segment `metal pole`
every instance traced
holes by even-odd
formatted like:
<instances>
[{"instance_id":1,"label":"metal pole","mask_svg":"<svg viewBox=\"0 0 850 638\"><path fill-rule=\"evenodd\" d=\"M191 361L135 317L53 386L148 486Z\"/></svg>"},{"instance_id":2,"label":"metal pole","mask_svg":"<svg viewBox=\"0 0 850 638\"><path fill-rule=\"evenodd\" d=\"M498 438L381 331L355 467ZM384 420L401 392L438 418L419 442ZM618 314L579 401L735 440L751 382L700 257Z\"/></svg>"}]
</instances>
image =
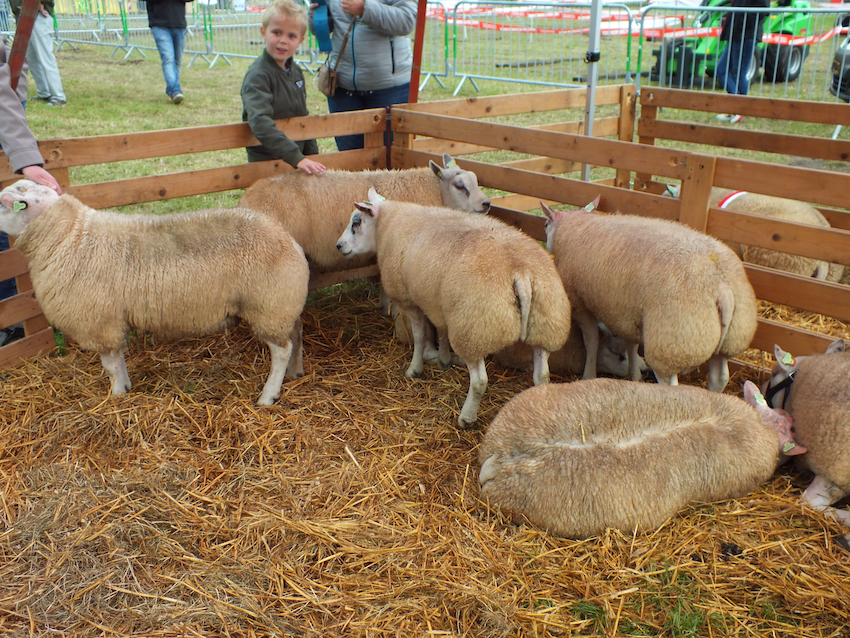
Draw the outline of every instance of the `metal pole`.
<instances>
[{"instance_id":1,"label":"metal pole","mask_svg":"<svg viewBox=\"0 0 850 638\"><path fill-rule=\"evenodd\" d=\"M593 136L593 125L595 110L595 94L598 78L598 64L600 57L601 21L603 0L592 0L588 51L585 60L588 64L586 105L585 110L585 135L589 137ZM582 167L582 181L590 181L590 166L585 163Z\"/></svg>"}]
</instances>

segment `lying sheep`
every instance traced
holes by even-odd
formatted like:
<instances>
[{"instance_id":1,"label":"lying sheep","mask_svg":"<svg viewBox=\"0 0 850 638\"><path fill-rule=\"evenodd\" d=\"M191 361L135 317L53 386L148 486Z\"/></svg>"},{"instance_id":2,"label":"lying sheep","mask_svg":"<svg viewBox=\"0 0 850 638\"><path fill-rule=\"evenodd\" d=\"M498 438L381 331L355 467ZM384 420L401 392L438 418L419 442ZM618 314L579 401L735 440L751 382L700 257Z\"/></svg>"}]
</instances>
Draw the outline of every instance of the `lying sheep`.
<instances>
[{"instance_id":1,"label":"lying sheep","mask_svg":"<svg viewBox=\"0 0 850 638\"><path fill-rule=\"evenodd\" d=\"M476 421L479 404L488 384L484 357L518 341L524 341L534 348L534 384L549 382L548 353L563 347L571 325L569 303L549 255L533 240L520 231L488 217L467 215L452 210L384 200L373 188L369 190L370 203L359 204L338 244L338 249L345 256L376 252L385 292L411 320L414 339L413 358L405 375L412 377L421 375L423 370L424 328L427 317L447 339L441 342L440 362L446 366L449 360L448 344L466 363L470 374L469 392L458 419L459 425L464 428Z\"/></svg>"},{"instance_id":2,"label":"lying sheep","mask_svg":"<svg viewBox=\"0 0 850 638\"><path fill-rule=\"evenodd\" d=\"M736 498L749 494L772 475L781 457L805 452L791 437L789 418L768 408L754 383L745 383L744 400L686 385L676 388L610 379L599 379L531 388L510 399L487 429L479 449L481 498L508 513L525 516L531 522L559 536L583 538L614 528L629 532L655 529L688 504Z\"/></svg>"},{"instance_id":3,"label":"lying sheep","mask_svg":"<svg viewBox=\"0 0 850 638\"><path fill-rule=\"evenodd\" d=\"M792 222L828 228L830 224L822 214L812 205L799 201L742 191L713 187L709 199L709 206ZM746 262L760 265L807 277L812 277L833 282L841 282L845 267L820 260L749 245L729 243L730 247ZM668 187L668 191L674 196L678 196L678 187Z\"/></svg>"},{"instance_id":4,"label":"lying sheep","mask_svg":"<svg viewBox=\"0 0 850 638\"><path fill-rule=\"evenodd\" d=\"M816 476L803 495L803 500L816 509L824 512L850 527L850 512L829 507L850 492L850 352L845 352L845 341L837 340L832 343L823 355L793 357L778 346L774 350L777 363L764 389L765 397L772 406L787 409L794 419L795 439L809 451L797 460L799 465L813 472Z\"/></svg>"},{"instance_id":5,"label":"lying sheep","mask_svg":"<svg viewBox=\"0 0 850 638\"><path fill-rule=\"evenodd\" d=\"M676 385L678 374L709 361L708 389L722 391L728 380L728 358L741 354L750 343L756 328L756 306L755 295L740 261L729 248L717 240L676 222L626 215L591 214L584 210L568 212L554 211L541 202L546 214L547 246L552 253L568 294L575 318L582 329L587 355L583 378L592 380L596 375L598 340L597 321L604 323L611 331L628 343L631 379L639 380L641 376L637 364L638 344L643 343L645 361L660 382Z\"/></svg>"},{"instance_id":6,"label":"lying sheep","mask_svg":"<svg viewBox=\"0 0 850 638\"><path fill-rule=\"evenodd\" d=\"M127 336L132 330L145 330L167 338L205 335L222 330L237 316L250 323L257 338L267 343L271 352L271 371L257 403L270 406L279 396L285 372L293 376L301 372L300 316L307 297L309 268L302 250L279 224L248 210L216 209L161 216L128 215L92 210L70 195L57 196L52 190L23 179L0 193L0 229L19 237L16 246L28 257L36 298L50 322L85 349L97 351L110 378L112 395L122 394L131 388L124 356Z\"/></svg>"},{"instance_id":7,"label":"lying sheep","mask_svg":"<svg viewBox=\"0 0 850 638\"><path fill-rule=\"evenodd\" d=\"M353 202L362 201L371 186L389 198L405 201L413 201L425 206L443 206L468 212L487 213L491 203L479 187L475 174L460 168L452 157L445 153L443 168L431 160L429 168L349 172L330 170L318 175L308 175L299 170L260 180L246 190L237 205L266 214L279 221L301 246L314 269L321 272L359 267L374 261L374 256L370 255L349 261L345 260L336 249L337 240L344 231L350 219Z\"/></svg>"}]
</instances>

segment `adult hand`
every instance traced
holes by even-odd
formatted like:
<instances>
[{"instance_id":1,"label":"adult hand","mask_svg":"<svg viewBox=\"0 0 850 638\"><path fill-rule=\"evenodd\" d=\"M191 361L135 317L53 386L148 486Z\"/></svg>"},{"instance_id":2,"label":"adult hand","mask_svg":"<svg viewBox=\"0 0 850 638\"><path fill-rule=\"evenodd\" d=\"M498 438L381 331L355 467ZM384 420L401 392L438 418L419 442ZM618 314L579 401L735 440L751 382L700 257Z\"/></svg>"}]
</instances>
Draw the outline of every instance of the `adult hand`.
<instances>
[{"instance_id":1,"label":"adult hand","mask_svg":"<svg viewBox=\"0 0 850 638\"><path fill-rule=\"evenodd\" d=\"M49 14L47 10L44 6L44 5L40 3L38 8L38 12L39 12L45 17L49 17Z\"/></svg>"},{"instance_id":2,"label":"adult hand","mask_svg":"<svg viewBox=\"0 0 850 638\"><path fill-rule=\"evenodd\" d=\"M36 165L35 165L22 168L22 173L25 178L38 184L49 187L60 195L62 194L62 190L57 180L48 172L43 167Z\"/></svg>"},{"instance_id":3,"label":"adult hand","mask_svg":"<svg viewBox=\"0 0 850 638\"><path fill-rule=\"evenodd\" d=\"M344 12L353 16L362 16L365 10L365 0L341 0L341 5Z\"/></svg>"},{"instance_id":4,"label":"adult hand","mask_svg":"<svg viewBox=\"0 0 850 638\"><path fill-rule=\"evenodd\" d=\"M306 157L297 164L297 168L303 171L308 174L318 174L324 172L327 168L322 164Z\"/></svg>"}]
</instances>

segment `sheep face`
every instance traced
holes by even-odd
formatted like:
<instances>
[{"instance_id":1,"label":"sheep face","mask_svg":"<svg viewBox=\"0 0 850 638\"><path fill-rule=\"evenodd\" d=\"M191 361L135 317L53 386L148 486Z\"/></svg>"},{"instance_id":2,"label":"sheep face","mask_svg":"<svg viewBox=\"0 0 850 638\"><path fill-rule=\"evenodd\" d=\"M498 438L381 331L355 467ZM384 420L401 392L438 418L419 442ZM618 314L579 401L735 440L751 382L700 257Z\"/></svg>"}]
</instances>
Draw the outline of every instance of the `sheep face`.
<instances>
[{"instance_id":1,"label":"sheep face","mask_svg":"<svg viewBox=\"0 0 850 638\"><path fill-rule=\"evenodd\" d=\"M431 169L440 181L440 187L443 206L463 211L486 214L490 208L490 200L481 190L478 184L477 176L472 172L461 169L450 155L443 154L444 168L432 161L429 164Z\"/></svg>"},{"instance_id":2,"label":"sheep face","mask_svg":"<svg viewBox=\"0 0 850 638\"><path fill-rule=\"evenodd\" d=\"M13 236L19 236L28 224L58 199L59 195L52 189L24 179L14 183L0 193L0 230L4 231Z\"/></svg>"},{"instance_id":3,"label":"sheep face","mask_svg":"<svg viewBox=\"0 0 850 638\"><path fill-rule=\"evenodd\" d=\"M355 204L357 209L353 212L349 223L336 245L337 248L342 255L348 258L363 254L376 253L376 224L378 212L377 204L366 203L362 204ZM375 190L371 189L370 194Z\"/></svg>"},{"instance_id":4,"label":"sheep face","mask_svg":"<svg viewBox=\"0 0 850 638\"><path fill-rule=\"evenodd\" d=\"M744 387L744 398L747 403L755 408L762 422L773 427L778 435L780 456L790 456L802 454L808 451L803 446L796 444L793 437L792 418L790 414L784 410L771 408L768 404L756 385L750 381L746 381Z\"/></svg>"}]
</instances>

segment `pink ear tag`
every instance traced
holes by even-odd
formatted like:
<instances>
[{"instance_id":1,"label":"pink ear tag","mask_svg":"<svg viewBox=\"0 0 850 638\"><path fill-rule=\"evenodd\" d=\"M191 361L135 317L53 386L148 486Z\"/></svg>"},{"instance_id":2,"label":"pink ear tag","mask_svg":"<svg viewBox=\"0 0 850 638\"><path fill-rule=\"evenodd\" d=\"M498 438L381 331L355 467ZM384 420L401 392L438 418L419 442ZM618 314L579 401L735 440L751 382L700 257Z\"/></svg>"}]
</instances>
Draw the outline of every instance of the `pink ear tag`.
<instances>
[{"instance_id":1,"label":"pink ear tag","mask_svg":"<svg viewBox=\"0 0 850 638\"><path fill-rule=\"evenodd\" d=\"M782 451L786 454L792 450L796 447L796 443L788 441L783 444Z\"/></svg>"},{"instance_id":2,"label":"pink ear tag","mask_svg":"<svg viewBox=\"0 0 850 638\"><path fill-rule=\"evenodd\" d=\"M14 212L18 212L27 208L27 204L25 202L19 201L15 201L13 205L13 210Z\"/></svg>"},{"instance_id":3,"label":"pink ear tag","mask_svg":"<svg viewBox=\"0 0 850 638\"><path fill-rule=\"evenodd\" d=\"M793 356L786 352L783 357L781 362L785 365L795 365L795 360Z\"/></svg>"}]
</instances>

